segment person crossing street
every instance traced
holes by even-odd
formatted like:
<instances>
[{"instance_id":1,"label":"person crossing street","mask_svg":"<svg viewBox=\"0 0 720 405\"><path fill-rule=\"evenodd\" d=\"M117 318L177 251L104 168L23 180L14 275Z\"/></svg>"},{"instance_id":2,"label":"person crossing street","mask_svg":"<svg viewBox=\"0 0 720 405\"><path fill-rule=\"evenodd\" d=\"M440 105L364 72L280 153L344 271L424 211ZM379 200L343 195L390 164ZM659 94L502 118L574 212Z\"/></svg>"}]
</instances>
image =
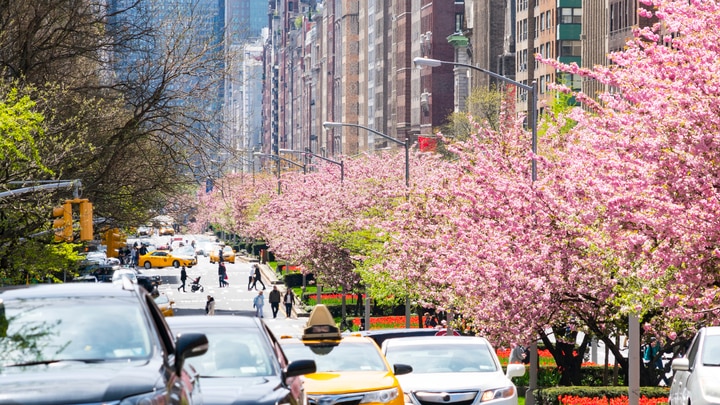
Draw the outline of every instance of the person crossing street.
<instances>
[{"instance_id":1,"label":"person crossing street","mask_svg":"<svg viewBox=\"0 0 720 405\"><path fill-rule=\"evenodd\" d=\"M260 268L259 264L256 263L254 266L255 270L254 271L254 280L252 286L253 289L257 290L256 284L259 282L262 284L262 290L266 290L266 287L263 281L262 282L262 277Z\"/></svg>"},{"instance_id":2,"label":"person crossing street","mask_svg":"<svg viewBox=\"0 0 720 405\"><path fill-rule=\"evenodd\" d=\"M178 291L180 291L182 289L183 292L186 292L185 288L186 286L187 274L185 266L182 266L180 277L181 282L181 286L178 287Z\"/></svg>"}]
</instances>

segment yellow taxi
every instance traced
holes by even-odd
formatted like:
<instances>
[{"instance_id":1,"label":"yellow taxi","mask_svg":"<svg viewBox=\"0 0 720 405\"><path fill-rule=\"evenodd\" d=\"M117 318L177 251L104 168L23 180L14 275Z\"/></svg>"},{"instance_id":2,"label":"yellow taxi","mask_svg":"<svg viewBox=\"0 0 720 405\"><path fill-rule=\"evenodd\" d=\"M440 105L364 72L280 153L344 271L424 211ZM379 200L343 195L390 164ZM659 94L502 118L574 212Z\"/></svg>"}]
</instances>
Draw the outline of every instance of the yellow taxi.
<instances>
[{"instance_id":1,"label":"yellow taxi","mask_svg":"<svg viewBox=\"0 0 720 405\"><path fill-rule=\"evenodd\" d=\"M390 365L372 339L358 335L342 336L326 306L321 304L313 309L301 339L285 337L280 341L282 348L289 360L311 359L315 361L317 366L317 372L303 376L308 405L347 403L370 405L383 404L400 405L404 403L403 393L395 376L412 372L411 366L400 364Z\"/></svg>"},{"instance_id":2,"label":"yellow taxi","mask_svg":"<svg viewBox=\"0 0 720 405\"><path fill-rule=\"evenodd\" d=\"M143 255L139 256L138 261L138 265L148 269L153 267L158 268L167 267L171 266L177 268L182 266L191 267L197 263L196 258L191 256L177 255L173 255L171 252L162 250L156 250Z\"/></svg>"},{"instance_id":3,"label":"yellow taxi","mask_svg":"<svg viewBox=\"0 0 720 405\"><path fill-rule=\"evenodd\" d=\"M159 293L153 296L154 300L160 310L164 316L174 316L175 309L174 308L175 302L168 297L165 293Z\"/></svg>"},{"instance_id":4,"label":"yellow taxi","mask_svg":"<svg viewBox=\"0 0 720 405\"><path fill-rule=\"evenodd\" d=\"M223 257L223 261L235 264L235 252L231 246L227 246L222 247ZM219 261L219 257L220 245L212 248L209 255L209 259L210 263L215 263Z\"/></svg>"}]
</instances>

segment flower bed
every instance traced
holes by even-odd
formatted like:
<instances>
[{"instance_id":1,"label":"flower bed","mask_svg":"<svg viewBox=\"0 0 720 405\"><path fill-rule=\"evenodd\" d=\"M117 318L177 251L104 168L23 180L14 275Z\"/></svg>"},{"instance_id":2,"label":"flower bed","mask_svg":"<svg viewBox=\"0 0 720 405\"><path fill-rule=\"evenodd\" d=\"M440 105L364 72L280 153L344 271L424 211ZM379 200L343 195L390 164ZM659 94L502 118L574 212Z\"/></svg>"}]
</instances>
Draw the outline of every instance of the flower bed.
<instances>
[{"instance_id":1,"label":"flower bed","mask_svg":"<svg viewBox=\"0 0 720 405\"><path fill-rule=\"evenodd\" d=\"M323 293L321 297L322 304L329 305L342 305L342 294L336 293ZM316 305L316 299L317 295L315 294L306 293L304 301L309 305L312 306ZM359 294L345 294L346 304L355 304L358 300Z\"/></svg>"},{"instance_id":2,"label":"flower bed","mask_svg":"<svg viewBox=\"0 0 720 405\"><path fill-rule=\"evenodd\" d=\"M370 328L373 329L396 328L405 328L406 324L406 316L387 316L383 317L370 317ZM418 315L413 315L410 320L411 325L418 325ZM359 327L360 327L362 322L360 318L353 318L353 325Z\"/></svg>"},{"instance_id":3,"label":"flower bed","mask_svg":"<svg viewBox=\"0 0 720 405\"><path fill-rule=\"evenodd\" d=\"M627 405L629 401L627 396L623 396L610 398L604 397L592 397L592 398L567 395L559 397L559 403L562 405ZM655 405L668 403L668 398L650 398L643 396L639 398L639 405Z\"/></svg>"}]
</instances>

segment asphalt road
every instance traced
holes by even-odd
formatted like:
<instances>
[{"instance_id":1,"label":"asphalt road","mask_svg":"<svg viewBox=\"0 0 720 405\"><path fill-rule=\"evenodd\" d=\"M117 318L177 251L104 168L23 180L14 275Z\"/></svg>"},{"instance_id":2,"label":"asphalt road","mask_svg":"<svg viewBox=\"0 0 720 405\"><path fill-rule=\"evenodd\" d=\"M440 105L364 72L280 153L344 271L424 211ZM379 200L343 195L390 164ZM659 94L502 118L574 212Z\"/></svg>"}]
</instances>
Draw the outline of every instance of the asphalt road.
<instances>
[{"instance_id":1,"label":"asphalt road","mask_svg":"<svg viewBox=\"0 0 720 405\"><path fill-rule=\"evenodd\" d=\"M188 276L185 292L177 291L180 284L180 270L173 267L145 269L140 269L143 274L158 275L163 279L158 291L165 293L175 304L175 316L205 314L205 305L208 295L213 296L216 302L215 309L215 315L235 315L256 316L253 307L253 299L259 294L256 290L248 291L248 285L249 263L238 257L235 263L226 263L229 286L220 289L217 271L219 265L209 263L209 257L198 256L198 265L186 269ZM273 319L268 296L274 282L284 294L284 286L279 283L269 267L263 266L263 281L267 288L265 292L264 319L275 335L279 337L284 335L299 336L307 320L306 316L298 318L295 312L290 320L284 314L284 305L280 304L280 310L277 318ZM204 287L204 291L191 292L190 283L197 276L201 277L200 284Z\"/></svg>"}]
</instances>

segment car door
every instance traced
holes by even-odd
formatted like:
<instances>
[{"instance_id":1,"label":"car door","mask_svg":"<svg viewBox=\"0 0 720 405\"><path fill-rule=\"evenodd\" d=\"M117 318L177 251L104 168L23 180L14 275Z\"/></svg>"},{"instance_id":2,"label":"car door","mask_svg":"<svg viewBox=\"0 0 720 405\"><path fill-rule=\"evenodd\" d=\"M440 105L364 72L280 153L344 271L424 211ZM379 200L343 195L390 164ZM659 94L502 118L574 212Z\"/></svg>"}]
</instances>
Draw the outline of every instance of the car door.
<instances>
[{"instance_id":1,"label":"car door","mask_svg":"<svg viewBox=\"0 0 720 405\"><path fill-rule=\"evenodd\" d=\"M675 370L669 396L671 404L687 404L691 394L689 390L688 384L696 364L698 357L701 338L703 334L703 330L701 330L695 337L688 350L686 358L687 358L689 365L689 370Z\"/></svg>"},{"instance_id":2,"label":"car door","mask_svg":"<svg viewBox=\"0 0 720 405\"><path fill-rule=\"evenodd\" d=\"M189 365L185 365L181 374L179 375L174 372L174 365L170 361L170 354L175 352L175 338L159 309L150 294L144 294L151 317L155 327L158 331L161 338L161 343L164 347L165 359L163 367L167 369L164 374L167 376L166 387L172 404L191 404L195 405L203 403L200 393L199 377L195 371Z\"/></svg>"}]
</instances>

